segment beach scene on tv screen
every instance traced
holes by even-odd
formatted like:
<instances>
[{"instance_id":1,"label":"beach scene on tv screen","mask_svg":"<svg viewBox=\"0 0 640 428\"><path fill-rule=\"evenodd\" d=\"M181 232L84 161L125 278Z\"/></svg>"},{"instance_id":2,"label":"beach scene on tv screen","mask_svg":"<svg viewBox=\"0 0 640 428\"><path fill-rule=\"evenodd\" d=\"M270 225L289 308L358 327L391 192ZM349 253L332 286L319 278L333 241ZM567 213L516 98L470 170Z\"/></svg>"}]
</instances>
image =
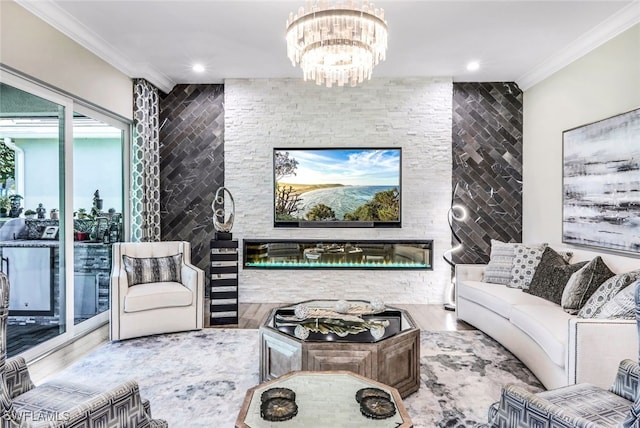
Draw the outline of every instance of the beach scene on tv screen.
<instances>
[{"instance_id":1,"label":"beach scene on tv screen","mask_svg":"<svg viewBox=\"0 0 640 428\"><path fill-rule=\"evenodd\" d=\"M274 154L275 194L275 213L276 221L286 222L308 221L400 222L400 188L401 162L400 149L304 149L275 149Z\"/></svg>"}]
</instances>

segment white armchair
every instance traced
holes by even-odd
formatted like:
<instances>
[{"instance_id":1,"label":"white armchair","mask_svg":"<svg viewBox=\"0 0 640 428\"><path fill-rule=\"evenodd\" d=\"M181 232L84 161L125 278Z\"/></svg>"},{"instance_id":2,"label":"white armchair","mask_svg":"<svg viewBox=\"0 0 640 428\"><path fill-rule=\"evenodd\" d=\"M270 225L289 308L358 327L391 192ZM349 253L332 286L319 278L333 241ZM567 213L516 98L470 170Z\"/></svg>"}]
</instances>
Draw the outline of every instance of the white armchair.
<instances>
[{"instance_id":1,"label":"white armchair","mask_svg":"<svg viewBox=\"0 0 640 428\"><path fill-rule=\"evenodd\" d=\"M111 284L110 331L111 341L156 334L200 329L203 327L204 271L191 264L190 243L182 241L168 241L166 242L117 243L113 245Z\"/></svg>"}]
</instances>

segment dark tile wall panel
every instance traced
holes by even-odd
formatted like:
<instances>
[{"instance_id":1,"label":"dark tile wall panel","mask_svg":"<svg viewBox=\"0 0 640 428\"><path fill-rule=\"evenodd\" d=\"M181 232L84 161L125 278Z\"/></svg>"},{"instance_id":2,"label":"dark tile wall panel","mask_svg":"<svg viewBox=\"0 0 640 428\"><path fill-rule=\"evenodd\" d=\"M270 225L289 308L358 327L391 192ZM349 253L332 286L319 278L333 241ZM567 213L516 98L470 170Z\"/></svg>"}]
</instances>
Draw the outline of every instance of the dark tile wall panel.
<instances>
[{"instance_id":1,"label":"dark tile wall panel","mask_svg":"<svg viewBox=\"0 0 640 428\"><path fill-rule=\"evenodd\" d=\"M169 94L160 94L160 180L161 236L162 240L183 240L191 242L192 262L208 273L209 253L209 241L214 235L211 204L216 190L224 184L224 86L215 84L190 84L175 86Z\"/></svg>"},{"instance_id":2,"label":"dark tile wall panel","mask_svg":"<svg viewBox=\"0 0 640 428\"><path fill-rule=\"evenodd\" d=\"M455 190L453 197L454 202L467 207L470 216L463 222L454 222L454 229L464 243L464 249L453 254L453 262L458 263L486 263L489 259L491 239L520 242L522 235L522 93L515 83L507 82L492 83L453 83L452 153L453 157L452 185Z\"/></svg>"}]
</instances>

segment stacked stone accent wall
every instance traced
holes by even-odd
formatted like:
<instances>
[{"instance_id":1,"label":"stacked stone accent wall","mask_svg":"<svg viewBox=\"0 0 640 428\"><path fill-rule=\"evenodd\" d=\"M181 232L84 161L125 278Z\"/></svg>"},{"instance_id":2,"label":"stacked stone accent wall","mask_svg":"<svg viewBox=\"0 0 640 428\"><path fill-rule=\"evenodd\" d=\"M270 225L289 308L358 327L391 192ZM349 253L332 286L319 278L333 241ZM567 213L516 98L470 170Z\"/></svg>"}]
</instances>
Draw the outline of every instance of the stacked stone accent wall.
<instances>
[{"instance_id":1,"label":"stacked stone accent wall","mask_svg":"<svg viewBox=\"0 0 640 428\"><path fill-rule=\"evenodd\" d=\"M453 201L468 208L469 216L464 222L454 222L454 229L464 243L463 250L453 254L453 260L458 263L486 263L489 259L491 238L507 242L520 242L522 238L522 168L523 156L522 124L523 110L522 93L516 84L508 82L493 83L454 83L453 88L453 162L452 185L457 187Z\"/></svg>"},{"instance_id":2,"label":"stacked stone accent wall","mask_svg":"<svg viewBox=\"0 0 640 428\"><path fill-rule=\"evenodd\" d=\"M316 298L347 299L367 299L378 297L389 303L439 303L443 301L444 288L450 280L450 268L442 259L443 250L449 248L451 240L446 218L450 202L452 167L451 159L452 101L452 81L448 78L418 78L392 79L376 78L356 88L327 88L297 79L230 79L225 82L225 185L235 197L236 217L233 233L234 238L305 239L434 239L434 271L336 270L277 270L241 269L239 276L240 302L286 302ZM273 227L273 187L272 156L274 147L401 147L403 160L402 183L402 228L382 229L286 229Z\"/></svg>"}]
</instances>

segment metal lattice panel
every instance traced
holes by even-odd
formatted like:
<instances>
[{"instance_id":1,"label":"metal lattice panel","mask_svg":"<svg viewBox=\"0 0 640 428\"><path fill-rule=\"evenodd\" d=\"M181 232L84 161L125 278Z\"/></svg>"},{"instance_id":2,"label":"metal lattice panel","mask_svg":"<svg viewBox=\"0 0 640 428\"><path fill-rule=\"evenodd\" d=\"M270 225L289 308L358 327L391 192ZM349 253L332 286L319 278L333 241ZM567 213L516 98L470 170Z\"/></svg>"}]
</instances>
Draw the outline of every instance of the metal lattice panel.
<instances>
[{"instance_id":1,"label":"metal lattice panel","mask_svg":"<svg viewBox=\"0 0 640 428\"><path fill-rule=\"evenodd\" d=\"M131 241L158 241L160 237L160 203L158 191L160 183L158 153L159 149L158 130L158 89L144 79L134 79L134 129L131 154L132 171L131 176Z\"/></svg>"}]
</instances>

